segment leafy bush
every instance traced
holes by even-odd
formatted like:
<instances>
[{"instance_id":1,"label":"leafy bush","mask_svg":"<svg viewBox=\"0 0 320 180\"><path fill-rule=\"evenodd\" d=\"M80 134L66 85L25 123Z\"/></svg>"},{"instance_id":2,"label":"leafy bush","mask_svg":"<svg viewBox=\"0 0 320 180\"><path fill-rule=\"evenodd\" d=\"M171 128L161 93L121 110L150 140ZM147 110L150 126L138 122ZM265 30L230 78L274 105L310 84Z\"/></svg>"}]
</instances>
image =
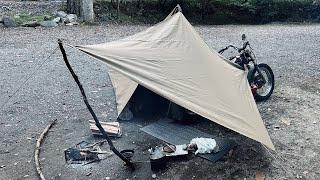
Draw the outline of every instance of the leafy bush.
<instances>
[{"instance_id":1,"label":"leafy bush","mask_svg":"<svg viewBox=\"0 0 320 180\"><path fill-rule=\"evenodd\" d=\"M184 15L192 22L206 24L221 24L236 23L254 24L267 23L277 21L283 22L287 21L294 22L302 22L306 21L311 22L320 22L320 0L148 0L140 1L136 1L126 1L126 3L121 3L120 7L123 17L128 16L132 19L138 19L145 23L154 23L162 20L178 3L182 7ZM114 12L113 6L108 5L108 12ZM108 4L110 2L103 2Z\"/></svg>"}]
</instances>

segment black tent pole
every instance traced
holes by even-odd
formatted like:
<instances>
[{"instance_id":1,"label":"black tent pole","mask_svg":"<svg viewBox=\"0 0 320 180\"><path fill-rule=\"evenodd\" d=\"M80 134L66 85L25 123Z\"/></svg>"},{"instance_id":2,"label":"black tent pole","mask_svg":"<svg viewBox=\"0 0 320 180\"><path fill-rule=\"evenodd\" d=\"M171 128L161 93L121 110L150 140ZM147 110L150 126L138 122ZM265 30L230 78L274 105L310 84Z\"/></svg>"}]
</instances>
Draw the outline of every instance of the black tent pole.
<instances>
[{"instance_id":1,"label":"black tent pole","mask_svg":"<svg viewBox=\"0 0 320 180\"><path fill-rule=\"evenodd\" d=\"M133 171L135 168L132 162L131 162L122 154L115 148L110 138L103 128L102 127L96 115L93 110L88 101L85 93L81 83L80 82L77 76L74 72L67 58L67 56L63 46L62 41L63 40L59 39L58 40L59 47L62 53L64 61L68 69L72 75L78 86L81 92L83 99L84 102L86 106L90 112L95 122L95 124L98 128L102 134L105 139L106 139L109 145L111 150L119 157L128 165L130 166Z\"/></svg>"}]
</instances>

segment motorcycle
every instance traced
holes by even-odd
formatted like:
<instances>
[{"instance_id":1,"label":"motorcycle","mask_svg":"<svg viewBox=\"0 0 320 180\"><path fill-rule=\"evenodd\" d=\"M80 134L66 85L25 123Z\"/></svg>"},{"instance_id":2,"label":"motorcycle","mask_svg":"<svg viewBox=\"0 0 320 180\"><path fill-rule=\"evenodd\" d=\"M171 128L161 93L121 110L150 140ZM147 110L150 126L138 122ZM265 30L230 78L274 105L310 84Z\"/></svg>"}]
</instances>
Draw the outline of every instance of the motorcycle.
<instances>
[{"instance_id":1,"label":"motorcycle","mask_svg":"<svg viewBox=\"0 0 320 180\"><path fill-rule=\"evenodd\" d=\"M241 48L235 47L234 45L230 45L218 51L218 53L223 54L223 52L230 48L232 48L238 51L239 55L237 56L230 57L229 60L235 63L241 67L243 69L247 71L247 78L251 88L251 91L256 101L264 101L268 99L270 99L269 98L273 92L274 88L274 75L272 69L268 65L263 63L259 64L257 63L256 58L250 45L249 41L246 40L246 35L244 34L242 35L243 47Z\"/></svg>"},{"instance_id":2,"label":"motorcycle","mask_svg":"<svg viewBox=\"0 0 320 180\"><path fill-rule=\"evenodd\" d=\"M242 36L243 43L243 47L239 48L233 45L230 45L217 52L223 55L223 52L230 48L236 49L239 53L239 55L229 58L229 60L233 62L239 66L239 67L247 72L247 78L251 88L251 91L256 101L264 101L270 98L271 94L273 93L274 87L274 75L272 69L268 65L263 63L259 64L257 62L255 56L251 47L249 41L246 41L246 36L244 33ZM184 117L191 115L192 116L196 114L172 102L170 102L167 114L168 117L182 123L184 119L192 119Z\"/></svg>"}]
</instances>

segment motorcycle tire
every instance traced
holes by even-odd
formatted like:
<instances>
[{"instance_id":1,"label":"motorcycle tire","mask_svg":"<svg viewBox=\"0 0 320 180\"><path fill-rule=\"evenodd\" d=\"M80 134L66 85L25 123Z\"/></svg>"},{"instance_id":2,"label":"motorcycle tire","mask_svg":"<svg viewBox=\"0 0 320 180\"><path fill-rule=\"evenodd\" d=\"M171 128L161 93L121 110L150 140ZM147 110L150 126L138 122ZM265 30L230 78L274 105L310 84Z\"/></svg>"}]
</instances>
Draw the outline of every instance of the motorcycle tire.
<instances>
[{"instance_id":1,"label":"motorcycle tire","mask_svg":"<svg viewBox=\"0 0 320 180\"><path fill-rule=\"evenodd\" d=\"M268 100L273 92L275 84L274 78L274 74L271 68L266 64L261 63L263 64L258 64L258 66L261 72L265 78L267 82L261 87L257 89L255 96L256 101L264 101ZM254 84L259 75L257 72L256 68L253 73L250 73ZM263 91L262 88L266 88L267 89Z\"/></svg>"}]
</instances>

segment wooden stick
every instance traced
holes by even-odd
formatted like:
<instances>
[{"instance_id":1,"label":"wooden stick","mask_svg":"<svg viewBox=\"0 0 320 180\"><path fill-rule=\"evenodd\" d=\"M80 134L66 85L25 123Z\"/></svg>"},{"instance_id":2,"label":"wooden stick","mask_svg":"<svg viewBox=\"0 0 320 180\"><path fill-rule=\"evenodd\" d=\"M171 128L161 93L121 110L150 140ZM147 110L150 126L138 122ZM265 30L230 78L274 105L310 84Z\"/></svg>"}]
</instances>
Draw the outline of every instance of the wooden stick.
<instances>
[{"instance_id":1,"label":"wooden stick","mask_svg":"<svg viewBox=\"0 0 320 180\"><path fill-rule=\"evenodd\" d=\"M111 150L128 165L129 165L132 170L136 169L135 168L132 162L128 159L121 153L117 150L113 144L113 143L108 135L102 127L97 117L89 103L87 99L87 97L81 83L80 82L77 76L73 70L67 58L67 56L64 48L61 39L59 39L58 42L61 52L63 56L64 61L68 69L78 86L82 95L83 99L84 102L93 118L95 122L95 124L99 129L103 136L107 141L109 145Z\"/></svg>"},{"instance_id":2,"label":"wooden stick","mask_svg":"<svg viewBox=\"0 0 320 180\"><path fill-rule=\"evenodd\" d=\"M55 120L50 123L43 131L40 135L40 136L37 141L35 149L35 156L34 154L35 160L35 164L37 172L37 173L39 176L41 180L45 180L45 178L41 170L39 159L40 148L42 141L51 127L54 125L57 120L56 118Z\"/></svg>"}]
</instances>

